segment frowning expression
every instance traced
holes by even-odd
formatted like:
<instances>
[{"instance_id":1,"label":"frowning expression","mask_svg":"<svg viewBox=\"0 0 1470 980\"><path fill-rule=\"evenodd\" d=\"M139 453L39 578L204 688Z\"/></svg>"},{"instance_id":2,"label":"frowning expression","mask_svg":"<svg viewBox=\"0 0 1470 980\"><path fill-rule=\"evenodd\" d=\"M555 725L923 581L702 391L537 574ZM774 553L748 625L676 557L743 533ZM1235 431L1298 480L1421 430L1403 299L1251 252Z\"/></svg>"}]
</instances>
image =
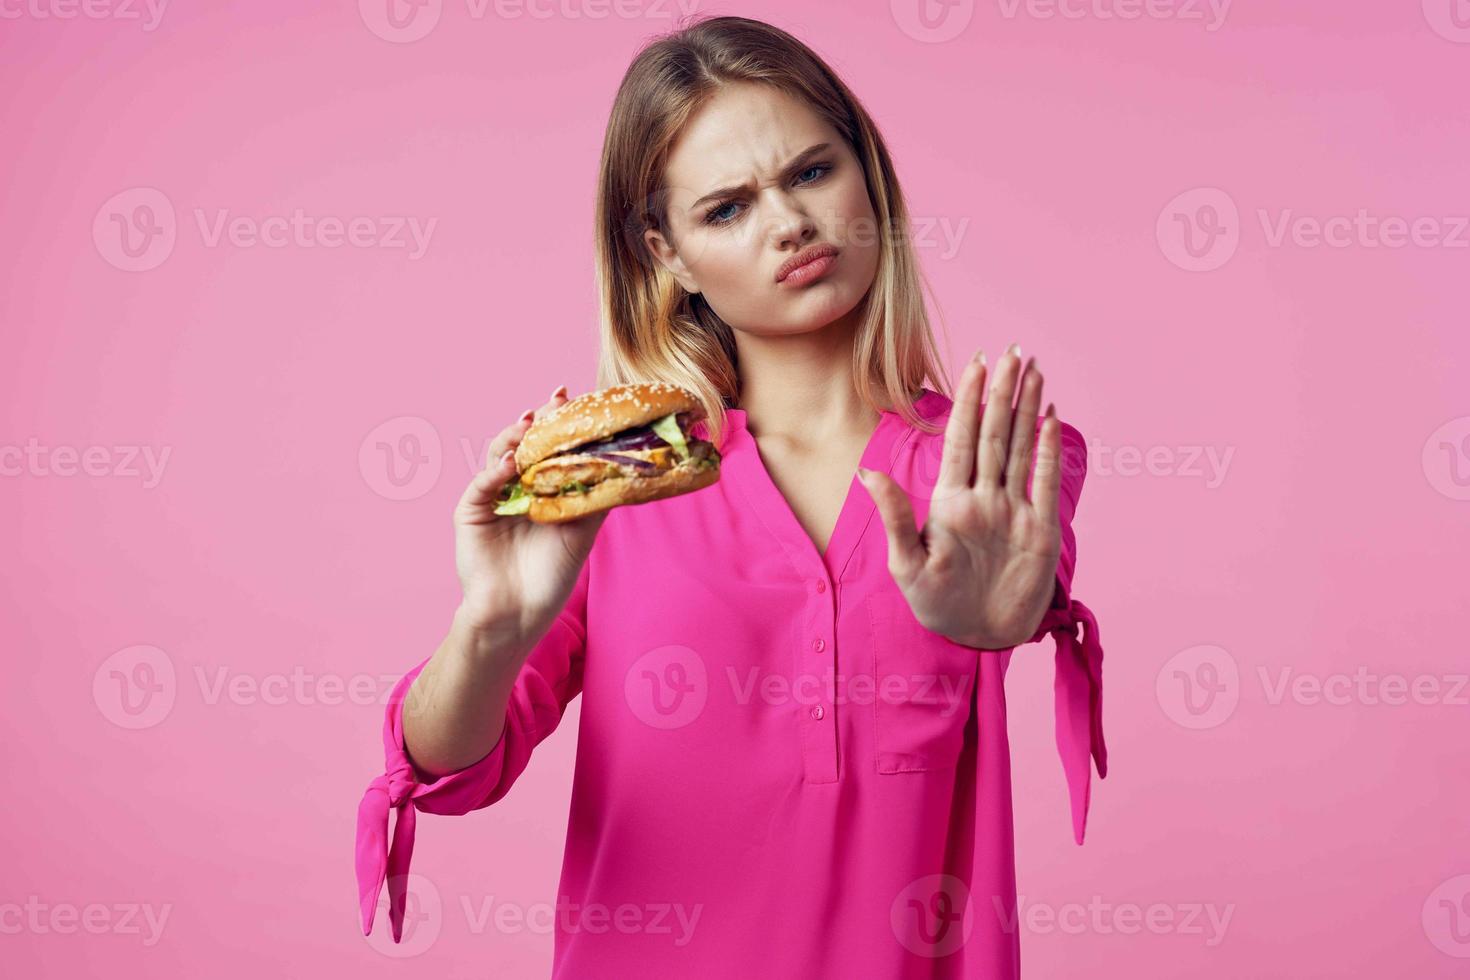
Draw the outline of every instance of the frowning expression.
<instances>
[{"instance_id":1,"label":"frowning expression","mask_svg":"<svg viewBox=\"0 0 1470 980\"><path fill-rule=\"evenodd\" d=\"M665 167L666 227L644 233L649 250L689 292L698 292L731 328L763 334L798 333L822 328L854 310L870 289L877 267L880 247L877 226L861 163L841 135L805 102L767 85L742 83L723 86L689 121L671 150ZM829 254L788 273L793 264L823 251Z\"/></svg>"}]
</instances>

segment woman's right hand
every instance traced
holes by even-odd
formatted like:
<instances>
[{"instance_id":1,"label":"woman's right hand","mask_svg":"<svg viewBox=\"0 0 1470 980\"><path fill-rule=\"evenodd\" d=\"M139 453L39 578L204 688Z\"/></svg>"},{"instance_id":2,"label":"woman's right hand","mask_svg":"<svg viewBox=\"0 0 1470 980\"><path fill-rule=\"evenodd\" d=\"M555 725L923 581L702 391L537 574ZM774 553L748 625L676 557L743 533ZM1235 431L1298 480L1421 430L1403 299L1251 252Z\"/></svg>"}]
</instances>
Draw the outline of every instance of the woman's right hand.
<instances>
[{"instance_id":1,"label":"woman's right hand","mask_svg":"<svg viewBox=\"0 0 1470 980\"><path fill-rule=\"evenodd\" d=\"M463 592L459 615L473 629L490 632L523 651L529 650L549 628L566 603L608 511L601 511L572 521L555 524L536 524L527 517L494 514L500 489L518 477L513 454L532 423L568 401L564 384L539 409L529 410L491 441L484 468L472 480L455 508L456 565Z\"/></svg>"}]
</instances>

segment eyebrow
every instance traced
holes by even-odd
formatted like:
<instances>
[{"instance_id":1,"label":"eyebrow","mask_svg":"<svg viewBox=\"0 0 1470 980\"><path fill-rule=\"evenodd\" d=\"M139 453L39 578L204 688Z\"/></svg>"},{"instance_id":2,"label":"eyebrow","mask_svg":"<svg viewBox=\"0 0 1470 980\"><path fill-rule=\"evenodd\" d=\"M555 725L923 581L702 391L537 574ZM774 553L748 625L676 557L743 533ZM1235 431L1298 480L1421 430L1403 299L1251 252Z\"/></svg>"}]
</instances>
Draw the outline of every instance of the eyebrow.
<instances>
[{"instance_id":1,"label":"eyebrow","mask_svg":"<svg viewBox=\"0 0 1470 980\"><path fill-rule=\"evenodd\" d=\"M830 148L832 144L824 142L809 147L796 155L783 169L783 176L788 176L798 171L809 158ZM688 210L692 211L697 209L705 203L732 196L745 189L746 184L740 184L717 189L708 193L691 204Z\"/></svg>"}]
</instances>

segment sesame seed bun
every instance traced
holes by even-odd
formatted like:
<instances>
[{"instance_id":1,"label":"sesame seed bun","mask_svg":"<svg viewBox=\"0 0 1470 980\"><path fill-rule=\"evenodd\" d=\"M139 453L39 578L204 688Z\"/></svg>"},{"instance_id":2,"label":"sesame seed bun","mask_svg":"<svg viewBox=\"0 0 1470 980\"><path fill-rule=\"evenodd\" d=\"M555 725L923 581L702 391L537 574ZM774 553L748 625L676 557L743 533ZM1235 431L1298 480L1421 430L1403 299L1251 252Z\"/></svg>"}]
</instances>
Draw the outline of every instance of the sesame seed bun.
<instances>
[{"instance_id":1,"label":"sesame seed bun","mask_svg":"<svg viewBox=\"0 0 1470 980\"><path fill-rule=\"evenodd\" d=\"M560 523L623 505L639 504L694 491L718 482L721 456L712 444L691 435L691 426L706 416L693 391L665 382L620 384L578 396L532 424L516 450L515 460L522 492L530 491L525 516L535 523ZM678 415L689 455L681 460L666 442L654 448L617 450L609 456L597 457L594 451L577 452L578 447L608 439L627 430L647 426L669 415ZM628 459L612 459L619 453Z\"/></svg>"},{"instance_id":2,"label":"sesame seed bun","mask_svg":"<svg viewBox=\"0 0 1470 980\"><path fill-rule=\"evenodd\" d=\"M684 387L663 382L648 382L617 385L577 396L554 411L535 420L524 436L514 455L518 472L522 472L549 456L583 444L607 438L623 430L651 423L670 413L689 412L691 423L704 417L702 406L693 393Z\"/></svg>"}]
</instances>

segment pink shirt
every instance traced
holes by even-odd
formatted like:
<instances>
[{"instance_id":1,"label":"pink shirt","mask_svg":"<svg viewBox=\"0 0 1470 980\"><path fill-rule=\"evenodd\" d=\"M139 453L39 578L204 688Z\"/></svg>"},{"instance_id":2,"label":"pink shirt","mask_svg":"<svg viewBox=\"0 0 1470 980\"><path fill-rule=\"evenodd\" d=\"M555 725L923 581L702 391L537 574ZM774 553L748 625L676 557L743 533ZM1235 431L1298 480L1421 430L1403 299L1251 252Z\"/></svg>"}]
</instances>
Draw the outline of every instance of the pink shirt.
<instances>
[{"instance_id":1,"label":"pink shirt","mask_svg":"<svg viewBox=\"0 0 1470 980\"><path fill-rule=\"evenodd\" d=\"M1019 976L1011 783L1003 682L1012 650L979 652L921 627L887 570L887 541L872 499L854 476L825 554L820 554L769 477L739 409L730 411L720 481L705 490L610 512L565 609L530 655L516 680L502 739L485 759L456 773L421 783L403 751L400 701L427 659L405 675L393 692L384 728L386 771L370 784L359 809L356 856L364 930L369 933L386 875L394 937L399 935L416 811L458 815L493 804L506 794L572 698L582 695L570 821L558 896L553 977L769 977L1002 978ZM1101 650L1093 614L1069 594L1075 563L1074 515L1084 475L1086 446L1076 428L1062 424L1061 545L1056 600L1032 640L1054 634L1056 737L1070 793L1075 840L1083 843L1092 761L1107 774L1101 719ZM920 525L927 513L944 435L926 435L885 411L862 456L862 466L887 472L908 490ZM920 415L944 423L952 402L927 388L915 405ZM387 831L390 806L399 813L389 851Z\"/></svg>"}]
</instances>

